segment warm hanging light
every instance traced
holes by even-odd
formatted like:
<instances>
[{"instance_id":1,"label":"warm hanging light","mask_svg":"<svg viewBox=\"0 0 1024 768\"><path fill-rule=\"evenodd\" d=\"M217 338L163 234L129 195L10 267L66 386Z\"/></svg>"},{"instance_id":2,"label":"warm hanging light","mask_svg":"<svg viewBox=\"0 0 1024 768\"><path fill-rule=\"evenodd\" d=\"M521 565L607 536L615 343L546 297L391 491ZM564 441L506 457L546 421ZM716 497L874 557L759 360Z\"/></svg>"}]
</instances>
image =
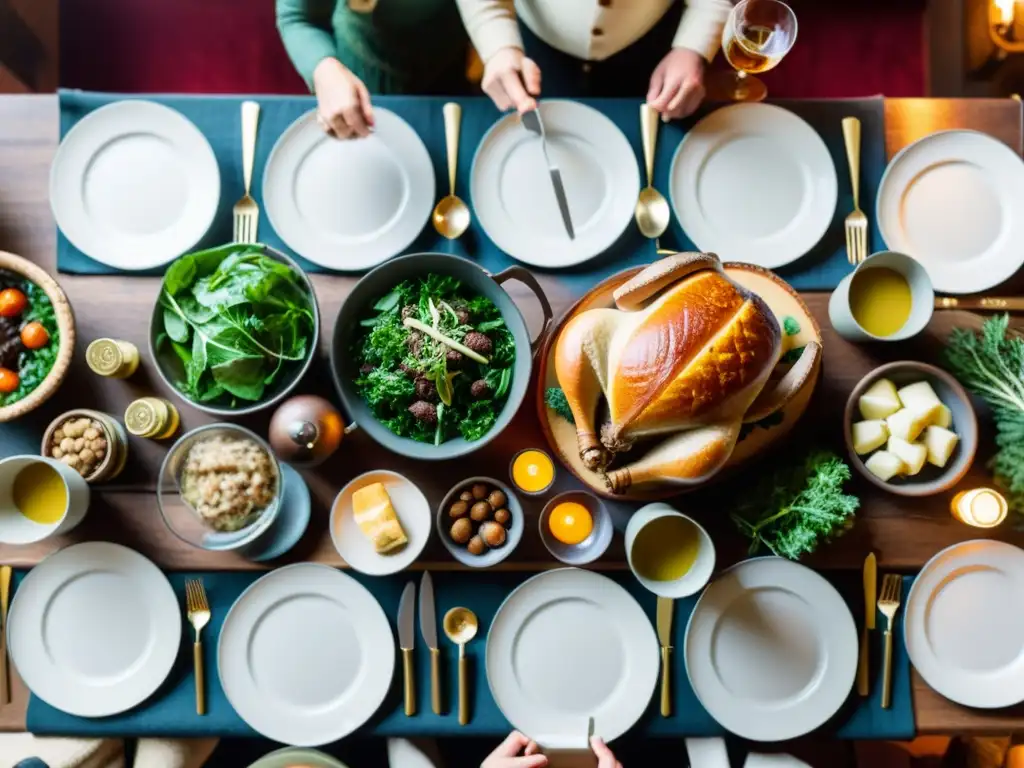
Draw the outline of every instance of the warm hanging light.
<instances>
[{"instance_id":1,"label":"warm hanging light","mask_svg":"<svg viewBox=\"0 0 1024 768\"><path fill-rule=\"evenodd\" d=\"M1024 52L1024 41L1018 41L1014 39L1014 27L1017 14L1017 0L989 0L989 31L992 41L1001 49L1011 52Z\"/></svg>"}]
</instances>

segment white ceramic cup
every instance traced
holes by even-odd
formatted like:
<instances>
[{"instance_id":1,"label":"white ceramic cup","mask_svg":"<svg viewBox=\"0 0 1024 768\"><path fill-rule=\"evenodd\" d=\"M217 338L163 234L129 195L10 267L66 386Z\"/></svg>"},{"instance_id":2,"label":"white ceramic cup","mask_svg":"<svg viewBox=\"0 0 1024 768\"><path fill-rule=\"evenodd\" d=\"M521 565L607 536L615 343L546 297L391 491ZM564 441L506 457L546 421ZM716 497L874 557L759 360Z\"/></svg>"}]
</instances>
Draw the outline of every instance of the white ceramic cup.
<instances>
[{"instance_id":1,"label":"white ceramic cup","mask_svg":"<svg viewBox=\"0 0 1024 768\"><path fill-rule=\"evenodd\" d=\"M66 534L75 528L84 518L89 505L90 493L88 484L74 469L59 461L46 457L27 455L19 455L0 460L0 543L18 545L34 543L56 534ZM14 504L13 489L16 476L27 466L43 462L55 469L63 482L66 494L66 504L59 521L49 524L37 523L24 516Z\"/></svg>"},{"instance_id":2,"label":"white ceramic cup","mask_svg":"<svg viewBox=\"0 0 1024 768\"><path fill-rule=\"evenodd\" d=\"M625 533L625 549L629 566L634 575L644 587L655 594L663 597L678 598L686 597L696 593L708 583L715 566L716 556L713 543L708 533L699 523L665 503L659 502L646 505L635 512L628 523ZM691 568L679 579L668 581L653 580L645 578L638 573L633 561L633 549L636 538L640 531L654 520L669 516L676 516L686 520L695 527L699 538L699 546L696 558Z\"/></svg>"},{"instance_id":3,"label":"white ceramic cup","mask_svg":"<svg viewBox=\"0 0 1024 768\"><path fill-rule=\"evenodd\" d=\"M883 251L871 255L842 280L832 294L829 303L829 317L834 328L841 337L853 342L876 341L900 341L915 336L925 328L932 316L935 296L931 280L923 266L910 256L892 251ZM852 282L862 271L881 267L891 269L905 278L910 288L912 305L910 313L904 325L896 332L887 336L877 336L864 329L853 316L849 296Z\"/></svg>"}]
</instances>

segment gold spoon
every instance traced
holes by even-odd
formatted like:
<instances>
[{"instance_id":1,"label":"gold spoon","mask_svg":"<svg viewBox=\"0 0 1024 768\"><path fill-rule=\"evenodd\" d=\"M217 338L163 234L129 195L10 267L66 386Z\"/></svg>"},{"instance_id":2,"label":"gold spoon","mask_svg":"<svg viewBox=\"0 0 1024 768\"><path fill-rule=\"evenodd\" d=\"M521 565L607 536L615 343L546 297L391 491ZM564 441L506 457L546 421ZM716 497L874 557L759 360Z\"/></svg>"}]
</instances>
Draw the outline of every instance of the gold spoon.
<instances>
[{"instance_id":1,"label":"gold spoon","mask_svg":"<svg viewBox=\"0 0 1024 768\"><path fill-rule=\"evenodd\" d=\"M443 106L449 181L449 194L440 200L434 209L432 218L435 229L444 237L451 240L458 238L466 231L470 222L470 215L468 207L464 201L455 195L455 183L458 160L458 150L462 110L458 103L450 102Z\"/></svg>"},{"instance_id":2,"label":"gold spoon","mask_svg":"<svg viewBox=\"0 0 1024 768\"><path fill-rule=\"evenodd\" d=\"M666 198L652 186L654 160L659 120L657 111L645 103L640 105L640 113L643 149L645 164L647 184L640 192L635 209L635 219L641 234L650 239L657 239L666 231L670 218L670 210ZM660 251L659 243L655 247Z\"/></svg>"},{"instance_id":3,"label":"gold spoon","mask_svg":"<svg viewBox=\"0 0 1024 768\"><path fill-rule=\"evenodd\" d=\"M469 608L457 607L448 611L443 618L443 625L444 631L449 640L459 646L458 685L459 697L459 723L466 726L469 721L469 699L467 665L468 661L465 655L465 645L476 636L478 629L478 620L476 616Z\"/></svg>"}]
</instances>

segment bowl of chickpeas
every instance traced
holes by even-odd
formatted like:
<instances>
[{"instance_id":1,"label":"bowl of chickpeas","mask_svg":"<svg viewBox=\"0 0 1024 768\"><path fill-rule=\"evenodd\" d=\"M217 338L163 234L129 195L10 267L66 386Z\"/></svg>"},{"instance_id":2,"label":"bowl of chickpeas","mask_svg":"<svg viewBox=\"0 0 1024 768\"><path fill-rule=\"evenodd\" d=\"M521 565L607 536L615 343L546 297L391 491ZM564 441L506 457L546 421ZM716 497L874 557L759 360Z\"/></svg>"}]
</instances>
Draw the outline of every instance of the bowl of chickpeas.
<instances>
[{"instance_id":1,"label":"bowl of chickpeas","mask_svg":"<svg viewBox=\"0 0 1024 768\"><path fill-rule=\"evenodd\" d=\"M53 420L44 432L41 448L42 455L64 463L76 471L90 484L102 482L116 478L125 467L128 453L128 437L122 425L107 414L87 409L76 409L65 413Z\"/></svg>"},{"instance_id":2,"label":"bowl of chickpeas","mask_svg":"<svg viewBox=\"0 0 1024 768\"><path fill-rule=\"evenodd\" d=\"M473 477L462 481L452 488L445 497L438 511L437 520L438 533L444 545L456 560L470 567L484 568L493 566L505 560L519 544L525 527L523 511L518 500L508 485L490 477Z\"/></svg>"}]
</instances>

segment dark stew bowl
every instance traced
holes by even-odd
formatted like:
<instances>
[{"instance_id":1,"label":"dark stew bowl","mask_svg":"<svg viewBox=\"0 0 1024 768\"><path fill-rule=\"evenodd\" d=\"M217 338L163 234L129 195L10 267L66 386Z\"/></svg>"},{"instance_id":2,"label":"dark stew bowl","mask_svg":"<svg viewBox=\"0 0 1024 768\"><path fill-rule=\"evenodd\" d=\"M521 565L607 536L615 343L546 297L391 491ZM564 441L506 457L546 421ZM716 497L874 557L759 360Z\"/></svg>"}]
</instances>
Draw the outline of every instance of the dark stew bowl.
<instances>
[{"instance_id":1,"label":"dark stew bowl","mask_svg":"<svg viewBox=\"0 0 1024 768\"><path fill-rule=\"evenodd\" d=\"M357 283L341 307L334 328L330 357L333 378L349 418L379 443L393 452L415 459L432 460L450 459L471 453L494 439L511 421L521 404L529 386L534 352L548 330L552 319L551 308L536 278L523 267L513 266L493 276L471 261L451 255L429 253L408 255L391 260L370 271ZM456 278L465 294L487 298L498 311L514 341L515 353L503 400L495 399L498 410L489 431L474 439L454 436L436 444L396 434L378 418L360 393L355 379L368 374L359 370L361 364L353 345L367 332L368 325L382 311L400 313L403 308L386 299L403 281L424 279L431 275ZM512 279L522 282L536 295L543 311L544 322L537 339L531 341L526 324L520 312L501 284ZM434 392L428 399L436 403L438 395ZM464 387L469 379L463 379L458 385ZM409 376L412 381L417 374L409 371ZM396 409L408 407L404 401Z\"/></svg>"},{"instance_id":2,"label":"dark stew bowl","mask_svg":"<svg viewBox=\"0 0 1024 768\"><path fill-rule=\"evenodd\" d=\"M266 409L286 397L304 376L319 348L320 314L313 285L298 263L283 253L265 245L237 243L182 256L168 266L151 318L149 339L151 355L161 378L178 397L202 411L222 417L237 417ZM188 390L188 358L194 358L197 326L190 321L210 319L210 342L204 346L205 364L196 368L199 372L194 392ZM282 347L293 338L293 333L303 341L279 367L261 349ZM204 303L192 300L193 312L189 312L180 299L196 296L202 278L209 278L221 264L225 265L216 282L206 284ZM286 312L289 306L303 308L301 321L292 322ZM290 283L282 276L261 283L259 276L276 272L293 275ZM228 315L219 314L209 307L223 300ZM174 290L174 303L164 300L164 288ZM172 331L179 333L182 343L172 344ZM246 287L246 269L252 270L251 286ZM194 259L195 269L185 267L187 259Z\"/></svg>"}]
</instances>

